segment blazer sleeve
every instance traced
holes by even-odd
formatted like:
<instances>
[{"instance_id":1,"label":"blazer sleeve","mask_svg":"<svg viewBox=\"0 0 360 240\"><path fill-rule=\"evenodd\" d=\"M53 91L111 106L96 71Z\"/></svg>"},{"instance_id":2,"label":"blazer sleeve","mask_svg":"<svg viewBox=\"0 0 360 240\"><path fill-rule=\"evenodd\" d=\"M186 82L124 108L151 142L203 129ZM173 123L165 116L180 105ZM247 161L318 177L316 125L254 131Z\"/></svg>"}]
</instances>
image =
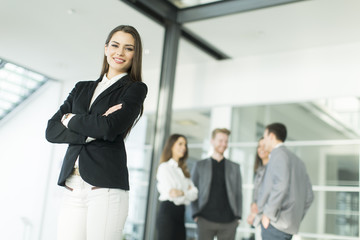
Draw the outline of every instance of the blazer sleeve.
<instances>
[{"instance_id":1,"label":"blazer sleeve","mask_svg":"<svg viewBox=\"0 0 360 240\"><path fill-rule=\"evenodd\" d=\"M198 190L198 194L199 192L199 176L197 168L198 168L198 163L196 162L193 167L192 170L191 175L191 179L194 185ZM196 217L199 211L199 196L197 199L191 202L192 216L194 218Z\"/></svg>"},{"instance_id":2,"label":"blazer sleeve","mask_svg":"<svg viewBox=\"0 0 360 240\"><path fill-rule=\"evenodd\" d=\"M290 179L289 166L289 162L287 156L281 152L275 161L269 162L267 171L271 172L272 176L271 180L272 182L272 188L267 202L264 208L263 213L272 221L277 221L281 209L281 205L283 200L288 192Z\"/></svg>"},{"instance_id":3,"label":"blazer sleeve","mask_svg":"<svg viewBox=\"0 0 360 240\"><path fill-rule=\"evenodd\" d=\"M87 136L108 141L114 141L118 135L123 134L134 122L139 114L145 98L147 93L147 87L144 83L140 82L133 82L130 87L126 89L126 92L121 102L122 104L122 108L107 116L103 116L98 114L77 114L69 121L68 128L77 133L84 136Z\"/></svg>"},{"instance_id":4,"label":"blazer sleeve","mask_svg":"<svg viewBox=\"0 0 360 240\"><path fill-rule=\"evenodd\" d=\"M236 165L237 168L238 166L237 178L237 182L239 185L238 190L236 194L236 203L238 208L238 212L237 214L240 219L242 219L242 181L241 170L240 165Z\"/></svg>"},{"instance_id":5,"label":"blazer sleeve","mask_svg":"<svg viewBox=\"0 0 360 240\"><path fill-rule=\"evenodd\" d=\"M79 144L85 144L86 137L67 128L61 123L61 119L64 114L72 112L72 105L75 94L79 87L79 83L77 83L64 102L60 107L60 108L53 116L48 122L45 135L47 140L52 143L56 143Z\"/></svg>"},{"instance_id":6,"label":"blazer sleeve","mask_svg":"<svg viewBox=\"0 0 360 240\"><path fill-rule=\"evenodd\" d=\"M307 173L305 174L306 178L305 180L306 182L306 193L305 206L304 213L302 217L303 218L310 207L314 199L314 193L313 195L312 185L309 177Z\"/></svg>"}]
</instances>

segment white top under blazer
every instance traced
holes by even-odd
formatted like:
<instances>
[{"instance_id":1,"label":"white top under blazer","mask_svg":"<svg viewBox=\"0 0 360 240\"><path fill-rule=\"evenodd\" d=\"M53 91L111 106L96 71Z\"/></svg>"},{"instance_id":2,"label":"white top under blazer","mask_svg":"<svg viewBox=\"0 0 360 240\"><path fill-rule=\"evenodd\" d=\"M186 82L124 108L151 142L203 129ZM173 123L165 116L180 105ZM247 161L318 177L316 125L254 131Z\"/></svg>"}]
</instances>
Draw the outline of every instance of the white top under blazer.
<instances>
[{"instance_id":1,"label":"white top under blazer","mask_svg":"<svg viewBox=\"0 0 360 240\"><path fill-rule=\"evenodd\" d=\"M185 177L181 169L178 164L174 159L171 159L166 162L161 163L158 168L157 173L157 188L160 194L159 199L161 201L167 201L167 200L172 202L176 205L189 205L191 201L197 200L198 194L198 189L194 185L191 179ZM184 192L183 196L173 198L169 196L169 191L174 188L180 190Z\"/></svg>"}]
</instances>

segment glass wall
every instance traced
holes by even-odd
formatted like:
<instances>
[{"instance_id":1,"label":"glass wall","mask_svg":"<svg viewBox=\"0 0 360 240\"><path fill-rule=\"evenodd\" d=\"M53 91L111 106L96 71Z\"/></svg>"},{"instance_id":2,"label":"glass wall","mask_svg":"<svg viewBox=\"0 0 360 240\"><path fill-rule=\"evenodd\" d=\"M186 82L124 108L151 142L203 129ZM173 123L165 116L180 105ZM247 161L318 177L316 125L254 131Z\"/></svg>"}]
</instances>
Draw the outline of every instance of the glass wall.
<instances>
[{"instance_id":1,"label":"glass wall","mask_svg":"<svg viewBox=\"0 0 360 240\"><path fill-rule=\"evenodd\" d=\"M288 138L285 145L304 161L310 177L315 195L315 199L307 214L302 222L298 239L358 239L359 235L359 166L360 148L359 131L354 126L354 121L348 121L349 118L339 117L339 113L328 111L318 103L330 101L318 101L314 102L240 107L232 106L228 116L221 115L221 119L231 118L230 128L232 132L227 156L233 161L240 164L243 184L243 219L238 229L237 240L253 239L253 229L246 223L246 218L249 213L252 194L253 171L257 142L262 135L266 124L274 122L282 122L288 127ZM220 118L213 109L188 110L174 111L171 132L185 134L189 140L189 168L191 168L194 162L205 158L211 154L211 149L209 138L213 127L226 127L227 119L223 122L216 120L214 125L214 119ZM196 239L196 224L192 221L190 208L188 208L186 215L188 234L188 239Z\"/></svg>"},{"instance_id":2,"label":"glass wall","mask_svg":"<svg viewBox=\"0 0 360 240\"><path fill-rule=\"evenodd\" d=\"M180 133L187 136L189 145L189 154L188 165L190 170L195 162L210 156L211 152L210 139L210 133L214 127L228 127L232 131L226 156L233 161L239 163L241 167L243 196L243 219L238 228L236 240L254 239L254 229L246 223L246 218L249 213L252 196L254 169L254 163L257 141L262 135L266 125L273 122L282 122L288 127L288 138L285 145L304 161L312 183L315 196L314 201L303 221L297 239L309 240L314 239L359 239L359 175L360 141L359 131L353 121L348 121L349 117L339 117L341 112L327 111L323 103L330 103L329 99L312 102L239 107L235 106L218 107L211 109L191 109L174 111L172 116L171 133ZM142 119L132 133L127 141L131 189L131 200L129 216L125 229L125 239L142 239L143 235L151 157L154 122L154 114L148 113ZM196 239L196 225L192 220L190 207L186 208L186 222L188 239Z\"/></svg>"}]
</instances>

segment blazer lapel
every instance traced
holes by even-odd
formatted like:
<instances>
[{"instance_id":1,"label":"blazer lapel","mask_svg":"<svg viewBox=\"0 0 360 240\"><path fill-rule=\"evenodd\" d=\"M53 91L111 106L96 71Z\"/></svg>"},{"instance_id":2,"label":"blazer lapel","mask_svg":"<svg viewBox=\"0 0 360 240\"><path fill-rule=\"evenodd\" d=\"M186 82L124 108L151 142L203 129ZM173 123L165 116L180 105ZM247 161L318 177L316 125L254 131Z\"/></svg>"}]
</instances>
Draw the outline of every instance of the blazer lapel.
<instances>
[{"instance_id":1,"label":"blazer lapel","mask_svg":"<svg viewBox=\"0 0 360 240\"><path fill-rule=\"evenodd\" d=\"M102 92L95 100L91 106L90 108L90 112L94 105L95 105L103 98L107 95L116 90L124 86L130 80L128 76L128 74L120 79L115 83ZM97 83L94 89L93 88L92 94L93 94L97 85ZM91 94L91 97L89 101L89 105L90 103L92 96Z\"/></svg>"},{"instance_id":2,"label":"blazer lapel","mask_svg":"<svg viewBox=\"0 0 360 240\"><path fill-rule=\"evenodd\" d=\"M92 83L89 88L88 95L87 107L87 111L89 111L89 106L93 95L96 88L98 84L102 79L103 78L99 78L97 81L93 82Z\"/></svg>"},{"instance_id":3,"label":"blazer lapel","mask_svg":"<svg viewBox=\"0 0 360 240\"><path fill-rule=\"evenodd\" d=\"M226 187L228 188L229 187L233 176L232 177L232 173L233 169L232 168L227 159L222 160L226 162L224 162L225 171L225 175ZM230 189L226 189L228 190Z\"/></svg>"},{"instance_id":4,"label":"blazer lapel","mask_svg":"<svg viewBox=\"0 0 360 240\"><path fill-rule=\"evenodd\" d=\"M204 172L208 174L205 175L207 176L206 181L208 184L208 186L210 186L212 177L212 160L210 157L208 160L207 158L206 164L204 168ZM209 188L210 190L210 187Z\"/></svg>"}]
</instances>

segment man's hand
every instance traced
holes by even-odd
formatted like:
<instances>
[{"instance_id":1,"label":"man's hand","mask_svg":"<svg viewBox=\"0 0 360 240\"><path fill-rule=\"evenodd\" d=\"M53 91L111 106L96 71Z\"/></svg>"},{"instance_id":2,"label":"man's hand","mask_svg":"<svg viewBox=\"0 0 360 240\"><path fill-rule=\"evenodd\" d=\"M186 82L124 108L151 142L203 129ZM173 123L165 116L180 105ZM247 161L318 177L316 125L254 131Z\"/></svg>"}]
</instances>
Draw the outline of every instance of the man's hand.
<instances>
[{"instance_id":1,"label":"man's hand","mask_svg":"<svg viewBox=\"0 0 360 240\"><path fill-rule=\"evenodd\" d=\"M121 109L122 108L122 104L118 104L116 105L115 105L109 108L103 115L103 116L107 116L112 113L116 111Z\"/></svg>"},{"instance_id":2,"label":"man's hand","mask_svg":"<svg viewBox=\"0 0 360 240\"><path fill-rule=\"evenodd\" d=\"M270 219L266 216L264 215L263 214L262 219L261 221L264 228L267 229L270 223Z\"/></svg>"}]
</instances>

